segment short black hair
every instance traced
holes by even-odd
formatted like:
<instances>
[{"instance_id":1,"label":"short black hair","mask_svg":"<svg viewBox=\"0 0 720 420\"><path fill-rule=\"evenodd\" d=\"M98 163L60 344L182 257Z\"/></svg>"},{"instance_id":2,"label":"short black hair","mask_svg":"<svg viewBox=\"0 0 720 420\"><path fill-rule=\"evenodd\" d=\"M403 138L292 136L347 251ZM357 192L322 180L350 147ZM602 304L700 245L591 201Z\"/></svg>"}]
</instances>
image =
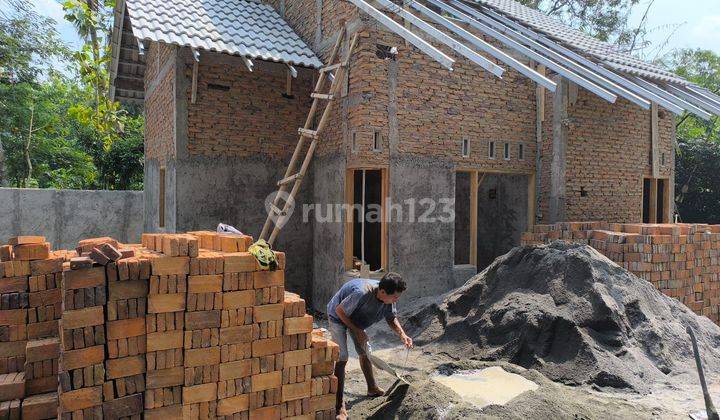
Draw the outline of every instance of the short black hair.
<instances>
[{"instance_id":1,"label":"short black hair","mask_svg":"<svg viewBox=\"0 0 720 420\"><path fill-rule=\"evenodd\" d=\"M379 283L379 289L384 290L387 294L392 295L396 293L402 292L406 290L407 286L405 282L402 277L397 273L393 272L389 272L383 276Z\"/></svg>"}]
</instances>

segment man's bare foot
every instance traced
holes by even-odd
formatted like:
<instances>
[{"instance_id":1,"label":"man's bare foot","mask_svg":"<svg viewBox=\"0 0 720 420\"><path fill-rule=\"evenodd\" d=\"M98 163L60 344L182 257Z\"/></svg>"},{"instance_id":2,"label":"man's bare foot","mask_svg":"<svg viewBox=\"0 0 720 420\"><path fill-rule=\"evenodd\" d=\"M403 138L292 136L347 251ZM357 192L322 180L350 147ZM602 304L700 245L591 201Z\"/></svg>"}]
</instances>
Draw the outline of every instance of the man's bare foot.
<instances>
[{"instance_id":1,"label":"man's bare foot","mask_svg":"<svg viewBox=\"0 0 720 420\"><path fill-rule=\"evenodd\" d=\"M376 386L376 387L368 389L367 396L372 397L376 397L383 396L385 392L382 388Z\"/></svg>"},{"instance_id":2,"label":"man's bare foot","mask_svg":"<svg viewBox=\"0 0 720 420\"><path fill-rule=\"evenodd\" d=\"M348 417L347 412L344 406L337 410L336 420L347 420Z\"/></svg>"}]
</instances>

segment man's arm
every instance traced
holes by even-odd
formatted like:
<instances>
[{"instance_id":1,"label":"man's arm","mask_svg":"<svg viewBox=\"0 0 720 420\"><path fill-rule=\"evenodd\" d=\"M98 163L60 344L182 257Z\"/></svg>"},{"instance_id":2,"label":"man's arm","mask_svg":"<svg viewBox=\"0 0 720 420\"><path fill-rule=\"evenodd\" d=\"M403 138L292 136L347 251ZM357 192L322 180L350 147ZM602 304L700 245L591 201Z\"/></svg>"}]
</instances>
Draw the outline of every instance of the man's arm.
<instances>
[{"instance_id":1,"label":"man's arm","mask_svg":"<svg viewBox=\"0 0 720 420\"><path fill-rule=\"evenodd\" d=\"M345 312L342 305L337 305L335 312L340 319L351 331L355 336L361 346L364 348L368 340L368 337L365 331L355 325Z\"/></svg>"},{"instance_id":2,"label":"man's arm","mask_svg":"<svg viewBox=\"0 0 720 420\"><path fill-rule=\"evenodd\" d=\"M386 320L391 329L399 336L404 345L408 348L413 348L413 339L407 336L400 324L397 317L396 317L391 320Z\"/></svg>"}]
</instances>

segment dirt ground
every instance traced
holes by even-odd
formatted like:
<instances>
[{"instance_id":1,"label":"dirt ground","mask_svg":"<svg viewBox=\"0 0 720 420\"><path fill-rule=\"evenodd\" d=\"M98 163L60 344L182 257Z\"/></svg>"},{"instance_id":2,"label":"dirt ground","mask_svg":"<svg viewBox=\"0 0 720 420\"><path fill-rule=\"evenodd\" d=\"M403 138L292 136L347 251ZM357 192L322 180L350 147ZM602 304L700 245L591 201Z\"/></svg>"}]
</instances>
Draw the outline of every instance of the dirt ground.
<instances>
[{"instance_id":1,"label":"dirt ground","mask_svg":"<svg viewBox=\"0 0 720 420\"><path fill-rule=\"evenodd\" d=\"M403 348L395 347L381 350L374 353L389 363L413 385L399 385L386 396L377 398L366 398L366 385L356 357L350 359L346 379L346 403L350 419L467 419L472 418L513 419L687 419L689 413L705 408L697 378L676 377L664 383L654 383L650 394L626 393L608 389L601 390L586 386L569 386L553 382L536 370L529 370L504 362L485 362L464 359L445 354L431 354L420 349L411 350L405 361L406 352ZM492 405L480 409L465 401L452 390L430 378L439 371L480 369L492 366L500 366L508 372L518 374L539 385L538 389L521 394L504 406ZM385 372L375 370L379 385L389 391L396 379ZM711 378L711 394L720 396L720 378Z\"/></svg>"}]
</instances>

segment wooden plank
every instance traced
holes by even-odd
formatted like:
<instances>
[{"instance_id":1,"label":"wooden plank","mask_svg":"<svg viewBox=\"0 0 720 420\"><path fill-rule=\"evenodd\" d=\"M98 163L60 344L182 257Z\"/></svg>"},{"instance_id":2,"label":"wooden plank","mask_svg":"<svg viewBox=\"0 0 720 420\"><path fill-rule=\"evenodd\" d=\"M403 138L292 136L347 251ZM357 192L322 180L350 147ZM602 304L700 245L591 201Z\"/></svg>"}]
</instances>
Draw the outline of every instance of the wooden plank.
<instances>
[{"instance_id":1,"label":"wooden plank","mask_svg":"<svg viewBox=\"0 0 720 420\"><path fill-rule=\"evenodd\" d=\"M353 213L352 206L354 202L354 169L347 169L345 172L345 203L346 205L344 231L344 266L346 270L352 269L353 255L353 242L354 238L353 221Z\"/></svg>"},{"instance_id":2,"label":"wooden plank","mask_svg":"<svg viewBox=\"0 0 720 420\"><path fill-rule=\"evenodd\" d=\"M470 174L470 215L469 236L470 234L469 243L470 247L469 254L469 264L473 265L477 267L478 218L478 205L479 175L478 171L472 171Z\"/></svg>"},{"instance_id":3,"label":"wooden plank","mask_svg":"<svg viewBox=\"0 0 720 420\"><path fill-rule=\"evenodd\" d=\"M658 223L657 218L657 178L651 178L650 181L649 204L649 223Z\"/></svg>"},{"instance_id":4,"label":"wooden plank","mask_svg":"<svg viewBox=\"0 0 720 420\"><path fill-rule=\"evenodd\" d=\"M659 139L659 127L658 104L652 101L651 106L651 147L652 165L651 172L653 178L658 178L660 175L660 162Z\"/></svg>"}]
</instances>

